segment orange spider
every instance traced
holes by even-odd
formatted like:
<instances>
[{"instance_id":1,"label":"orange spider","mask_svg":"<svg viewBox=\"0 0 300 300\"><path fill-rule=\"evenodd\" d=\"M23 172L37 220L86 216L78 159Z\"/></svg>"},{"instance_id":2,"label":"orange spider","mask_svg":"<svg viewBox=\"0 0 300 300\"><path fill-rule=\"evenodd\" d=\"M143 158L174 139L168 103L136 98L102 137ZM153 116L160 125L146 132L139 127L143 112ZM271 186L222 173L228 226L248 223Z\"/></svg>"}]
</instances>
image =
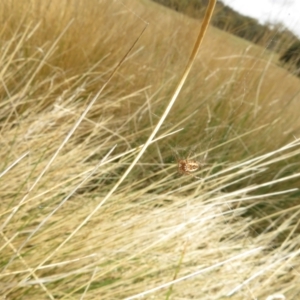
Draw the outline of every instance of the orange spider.
<instances>
[{"instance_id":1,"label":"orange spider","mask_svg":"<svg viewBox=\"0 0 300 300\"><path fill-rule=\"evenodd\" d=\"M177 158L178 172L181 174L186 175L190 175L194 177L199 179L199 177L193 175L192 173L195 172L205 165L205 162L201 163L198 161L193 159L189 159L189 155L186 159L181 159ZM206 159L207 153L205 154L204 160Z\"/></svg>"},{"instance_id":2,"label":"orange spider","mask_svg":"<svg viewBox=\"0 0 300 300\"><path fill-rule=\"evenodd\" d=\"M202 165L198 161L191 159L179 159L177 160L178 166L178 171L180 174L191 175L193 174L190 174L198 170Z\"/></svg>"}]
</instances>

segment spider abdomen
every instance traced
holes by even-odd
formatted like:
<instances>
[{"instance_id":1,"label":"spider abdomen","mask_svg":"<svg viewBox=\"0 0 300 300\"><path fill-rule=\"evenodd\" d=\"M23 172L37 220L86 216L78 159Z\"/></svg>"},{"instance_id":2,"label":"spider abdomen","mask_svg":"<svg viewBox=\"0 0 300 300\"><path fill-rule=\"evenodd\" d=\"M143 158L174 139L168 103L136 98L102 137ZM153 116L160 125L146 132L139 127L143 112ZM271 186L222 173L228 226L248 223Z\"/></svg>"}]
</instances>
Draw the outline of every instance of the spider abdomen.
<instances>
[{"instance_id":1,"label":"spider abdomen","mask_svg":"<svg viewBox=\"0 0 300 300\"><path fill-rule=\"evenodd\" d=\"M179 160L178 163L178 169L179 173L183 174L187 174L188 175L193 172L197 171L200 167L200 163L195 160L192 160L187 159L183 160Z\"/></svg>"}]
</instances>

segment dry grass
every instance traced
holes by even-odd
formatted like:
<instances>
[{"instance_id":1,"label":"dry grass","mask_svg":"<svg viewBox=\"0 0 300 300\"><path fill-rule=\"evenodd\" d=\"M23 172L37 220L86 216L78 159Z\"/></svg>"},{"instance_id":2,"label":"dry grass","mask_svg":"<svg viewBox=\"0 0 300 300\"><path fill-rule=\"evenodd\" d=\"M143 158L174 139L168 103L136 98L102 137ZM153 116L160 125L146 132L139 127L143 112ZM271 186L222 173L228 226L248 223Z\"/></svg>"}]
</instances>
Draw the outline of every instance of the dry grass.
<instances>
[{"instance_id":1,"label":"dry grass","mask_svg":"<svg viewBox=\"0 0 300 300\"><path fill-rule=\"evenodd\" d=\"M172 94L190 54L199 26L197 22L152 3L137 0L117 1L78 0L66 1L25 1L9 0L2 4L1 28L0 143L1 166L0 173L1 295L3 299L201 299L264 299L275 294L283 294L288 299L296 299L300 296L299 223L299 158L300 154L299 127L299 80L277 66L272 53L216 29L210 28L189 77L168 117L144 155L113 194L104 201L132 162L158 122ZM201 160L207 155L206 166L194 176L178 176L175 155L176 150L181 156ZM110 82L109 77L146 26L145 31ZM89 104L95 100L91 109L84 115Z\"/></svg>"}]
</instances>

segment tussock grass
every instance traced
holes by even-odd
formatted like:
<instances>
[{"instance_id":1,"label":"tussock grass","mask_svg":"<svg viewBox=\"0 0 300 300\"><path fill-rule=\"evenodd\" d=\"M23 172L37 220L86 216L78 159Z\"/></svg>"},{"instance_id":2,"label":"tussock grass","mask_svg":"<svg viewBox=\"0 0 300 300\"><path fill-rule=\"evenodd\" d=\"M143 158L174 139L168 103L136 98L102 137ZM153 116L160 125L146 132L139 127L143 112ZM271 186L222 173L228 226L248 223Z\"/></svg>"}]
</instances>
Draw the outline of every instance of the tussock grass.
<instances>
[{"instance_id":1,"label":"tussock grass","mask_svg":"<svg viewBox=\"0 0 300 300\"><path fill-rule=\"evenodd\" d=\"M213 28L209 29L189 76L177 100L153 141L148 139L163 113L187 62L199 29L199 23L147 1L20 1L10 0L1 4L6 13L0 16L1 26L0 144L1 158L0 181L1 295L6 299L148 299L265 299L276 294L285 295L286 299L297 299L299 292L299 153L299 80L277 66L272 53ZM174 150L184 157L189 155L201 161L206 156L205 166L196 174L198 178L178 175ZM148 140L144 154L116 189L118 182Z\"/></svg>"}]
</instances>

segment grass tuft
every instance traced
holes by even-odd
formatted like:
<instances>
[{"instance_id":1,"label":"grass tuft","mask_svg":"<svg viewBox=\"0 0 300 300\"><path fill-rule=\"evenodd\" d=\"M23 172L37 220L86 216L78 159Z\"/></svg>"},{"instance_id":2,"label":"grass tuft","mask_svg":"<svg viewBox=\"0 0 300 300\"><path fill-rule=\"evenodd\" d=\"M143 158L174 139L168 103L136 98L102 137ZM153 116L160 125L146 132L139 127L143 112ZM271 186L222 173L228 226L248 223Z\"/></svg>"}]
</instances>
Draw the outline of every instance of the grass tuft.
<instances>
[{"instance_id":1,"label":"grass tuft","mask_svg":"<svg viewBox=\"0 0 300 300\"><path fill-rule=\"evenodd\" d=\"M122 1L75 0L63 1L8 0L1 4L5 15L0 16L1 27L0 144L1 163L0 168L0 237L1 295L6 299L137 299L141 297L155 299L268 299L279 293L289 299L296 299L300 292L299 229L300 140L299 123L299 80L277 65L276 54L214 28L204 21L205 39L193 48L201 23L147 1L130 0ZM179 175L176 161L187 158L206 161L192 176Z\"/></svg>"}]
</instances>

